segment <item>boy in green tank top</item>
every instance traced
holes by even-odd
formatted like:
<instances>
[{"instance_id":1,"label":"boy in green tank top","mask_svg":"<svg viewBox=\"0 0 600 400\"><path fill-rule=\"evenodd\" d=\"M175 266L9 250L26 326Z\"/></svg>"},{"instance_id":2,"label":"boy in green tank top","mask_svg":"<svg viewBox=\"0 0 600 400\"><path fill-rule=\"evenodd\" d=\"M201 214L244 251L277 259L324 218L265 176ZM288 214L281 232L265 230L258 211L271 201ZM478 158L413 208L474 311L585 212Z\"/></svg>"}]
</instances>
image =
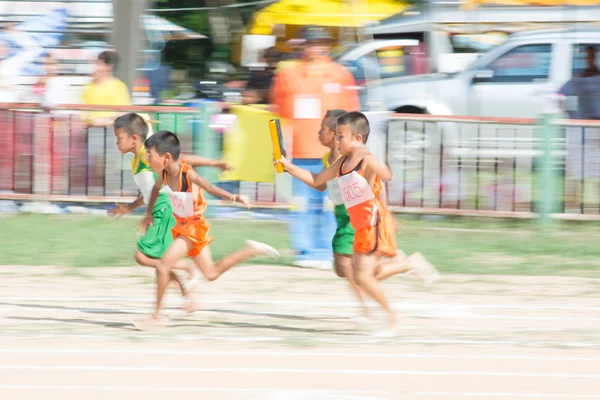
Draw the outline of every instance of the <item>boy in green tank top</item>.
<instances>
[{"instance_id":1,"label":"boy in green tank top","mask_svg":"<svg viewBox=\"0 0 600 400\"><path fill-rule=\"evenodd\" d=\"M114 123L114 133L117 140L116 144L121 154L133 153L134 157L131 163L131 167L135 182L139 189L141 194L132 204L118 204L107 213L118 218L130 213L148 202L157 177L150 167L146 158L146 150L144 143L148 134L148 125L140 115L134 113L130 113L117 118ZM173 241L171 229L175 226L175 219L172 212L170 201L166 193L162 193L158 198L154 206L153 213L154 223L138 241L135 256L136 262L143 266L155 267L158 262ZM183 295L189 299L185 309L188 313L196 310L192 292L200 277L199 272L193 263L185 261L177 265L177 269L186 270L191 277L187 283L182 281L173 273L170 280L178 285ZM213 166L223 170L229 168L224 162L191 155L182 156L190 166Z\"/></svg>"},{"instance_id":2,"label":"boy in green tank top","mask_svg":"<svg viewBox=\"0 0 600 400\"><path fill-rule=\"evenodd\" d=\"M359 301L362 313L361 322L369 322L368 311L364 302L364 294L355 280L352 264L353 249L355 230L351 225L349 215L343 201L341 192L338 185L337 179L333 179L317 189L323 191L328 190L329 199L333 204L335 217L337 224L336 232L332 240L332 244L334 255L334 269L337 275L347 279ZM436 271L432 270L432 266L418 253L412 257L408 257L398 248L398 254L396 258L383 260L378 264L375 274L376 280L382 280L399 273L406 273L429 282ZM322 145L329 148L330 152L324 155L322 161L325 169L336 162L340 155L337 145L336 134L337 119L347 112L344 110L329 110L323 119L319 133L319 139ZM382 189L383 202L387 203L386 191Z\"/></svg>"}]
</instances>

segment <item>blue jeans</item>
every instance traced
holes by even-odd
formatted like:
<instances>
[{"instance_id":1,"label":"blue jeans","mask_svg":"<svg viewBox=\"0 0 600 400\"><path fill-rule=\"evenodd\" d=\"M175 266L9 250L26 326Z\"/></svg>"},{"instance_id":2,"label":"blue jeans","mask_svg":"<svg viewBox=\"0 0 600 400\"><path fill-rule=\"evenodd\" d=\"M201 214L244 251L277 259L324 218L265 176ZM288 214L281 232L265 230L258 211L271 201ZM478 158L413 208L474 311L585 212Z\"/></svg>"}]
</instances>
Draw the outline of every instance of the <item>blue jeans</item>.
<instances>
[{"instance_id":1,"label":"blue jeans","mask_svg":"<svg viewBox=\"0 0 600 400\"><path fill-rule=\"evenodd\" d=\"M292 183L292 209L290 213L289 236L290 244L296 252L295 261L310 260L328 261L333 259L333 254L331 242L336 230L336 222L332 210L324 211L324 201L327 196L327 191L321 193L298 180L294 179ZM315 173L319 172L324 168L321 159L295 159L294 164Z\"/></svg>"}]
</instances>

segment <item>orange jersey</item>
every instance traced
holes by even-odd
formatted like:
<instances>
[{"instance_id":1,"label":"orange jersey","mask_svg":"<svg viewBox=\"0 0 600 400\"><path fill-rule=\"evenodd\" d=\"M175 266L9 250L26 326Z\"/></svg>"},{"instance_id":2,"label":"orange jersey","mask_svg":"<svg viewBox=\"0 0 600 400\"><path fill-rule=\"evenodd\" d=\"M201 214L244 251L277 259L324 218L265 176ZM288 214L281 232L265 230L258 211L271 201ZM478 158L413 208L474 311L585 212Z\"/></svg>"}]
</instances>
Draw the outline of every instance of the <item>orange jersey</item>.
<instances>
[{"instance_id":1,"label":"orange jersey","mask_svg":"<svg viewBox=\"0 0 600 400\"><path fill-rule=\"evenodd\" d=\"M329 109L344 109L348 111L360 111L360 104L356 84L352 75L345 67L329 59L322 67L314 69L306 62L300 62L289 65L277 72L272 85L270 95L270 103L278 107L278 113L282 118L292 121L293 137L291 158L312 158L319 159L327 152L327 148L321 145L316 134L319 130L322 119ZM317 108L302 116L299 115L299 108L306 107L308 103L299 101L310 99L317 101L312 104Z\"/></svg>"},{"instance_id":2,"label":"orange jersey","mask_svg":"<svg viewBox=\"0 0 600 400\"><path fill-rule=\"evenodd\" d=\"M373 186L369 185L364 176L364 158L359 162L353 170L349 171L344 171L343 167L347 159L347 156L340 165L338 173L338 180L343 199L349 213L351 223L355 230L362 229L366 227L375 226L380 210L385 210L378 197L382 187L380 177L376 177Z\"/></svg>"},{"instance_id":3,"label":"orange jersey","mask_svg":"<svg viewBox=\"0 0 600 400\"><path fill-rule=\"evenodd\" d=\"M173 190L173 188L169 188L168 192L176 219L180 220L189 218L193 218L198 216L202 216L206 210L206 201L203 195L203 190L199 188L194 189L193 185L189 179L189 172L193 168L184 161L180 161L182 166L178 190ZM166 185L168 183L167 178L166 171L163 171L163 180Z\"/></svg>"},{"instance_id":4,"label":"orange jersey","mask_svg":"<svg viewBox=\"0 0 600 400\"><path fill-rule=\"evenodd\" d=\"M343 167L347 156L340 166L338 173L338 181L344 202L348 211L351 224L356 231L353 249L355 253L368 254L377 252L388 257L394 257L397 252L395 233L395 225L392 216L379 199L379 195L383 187L380 177L376 176L373 185L369 184L365 177L365 164L363 158L351 171L345 171Z\"/></svg>"},{"instance_id":5,"label":"orange jersey","mask_svg":"<svg viewBox=\"0 0 600 400\"><path fill-rule=\"evenodd\" d=\"M187 256L193 257L199 254L205 246L212 242L213 238L209 237L209 225L203 215L206 210L207 204L203 194L203 190L194 186L189 178L189 172L193 168L183 161L179 161L182 163L182 167L178 190L173 192L172 188L167 189L177 224L172 230L173 237L184 236L195 244ZM163 171L163 182L167 183L166 171Z\"/></svg>"}]
</instances>

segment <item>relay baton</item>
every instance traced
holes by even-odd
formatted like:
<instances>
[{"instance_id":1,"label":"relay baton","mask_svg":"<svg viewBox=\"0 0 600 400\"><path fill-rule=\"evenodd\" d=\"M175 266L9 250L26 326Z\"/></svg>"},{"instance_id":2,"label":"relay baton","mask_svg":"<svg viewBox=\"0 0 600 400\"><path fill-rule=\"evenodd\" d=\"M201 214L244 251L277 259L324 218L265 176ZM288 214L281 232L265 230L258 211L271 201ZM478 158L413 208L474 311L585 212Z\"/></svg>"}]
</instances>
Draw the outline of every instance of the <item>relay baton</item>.
<instances>
[{"instance_id":1,"label":"relay baton","mask_svg":"<svg viewBox=\"0 0 600 400\"><path fill-rule=\"evenodd\" d=\"M272 142L274 159L276 161L286 156L286 153L283 144L282 134L280 120L278 119L273 119L269 121L269 126L270 134ZM277 163L276 168L277 173L284 173L284 168L281 164Z\"/></svg>"}]
</instances>

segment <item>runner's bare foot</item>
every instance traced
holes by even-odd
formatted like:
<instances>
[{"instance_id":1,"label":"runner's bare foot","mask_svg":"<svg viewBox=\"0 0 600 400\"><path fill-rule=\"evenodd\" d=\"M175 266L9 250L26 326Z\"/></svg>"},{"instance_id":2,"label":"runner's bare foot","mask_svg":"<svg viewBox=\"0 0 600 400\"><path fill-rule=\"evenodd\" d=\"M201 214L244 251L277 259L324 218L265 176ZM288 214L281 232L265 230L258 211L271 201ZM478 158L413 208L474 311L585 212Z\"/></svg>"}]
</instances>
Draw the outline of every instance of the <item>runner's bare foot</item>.
<instances>
[{"instance_id":1,"label":"runner's bare foot","mask_svg":"<svg viewBox=\"0 0 600 400\"><path fill-rule=\"evenodd\" d=\"M200 274L195 264L188 269L189 279L185 281L184 285L184 289L187 294L189 294L195 290L200 281Z\"/></svg>"},{"instance_id":2,"label":"runner's bare foot","mask_svg":"<svg viewBox=\"0 0 600 400\"><path fill-rule=\"evenodd\" d=\"M395 318L391 319L387 327L386 328L375 333L375 336L381 338L392 338L397 336L399 331L401 328L400 321L399 321L394 317Z\"/></svg>"},{"instance_id":3,"label":"runner's bare foot","mask_svg":"<svg viewBox=\"0 0 600 400\"><path fill-rule=\"evenodd\" d=\"M187 302L185 306L183 307L183 311L188 315L192 314L197 311L199 310L199 308L195 300L195 296L193 296L190 292L187 296Z\"/></svg>"},{"instance_id":4,"label":"runner's bare foot","mask_svg":"<svg viewBox=\"0 0 600 400\"><path fill-rule=\"evenodd\" d=\"M439 279L439 273L437 269L420 253L413 253L409 258L409 262L412 269L424 282L426 287L430 285Z\"/></svg>"},{"instance_id":5,"label":"runner's bare foot","mask_svg":"<svg viewBox=\"0 0 600 400\"><path fill-rule=\"evenodd\" d=\"M156 328L160 322L158 316L154 314L153 314L145 320L141 321L138 321L130 320L131 322L138 330L143 331L151 330Z\"/></svg>"},{"instance_id":6,"label":"runner's bare foot","mask_svg":"<svg viewBox=\"0 0 600 400\"><path fill-rule=\"evenodd\" d=\"M274 248L264 243L259 242L251 240L246 240L246 244L250 249L254 250L258 254L268 256L272 258L277 259L281 257L280 253Z\"/></svg>"}]
</instances>

